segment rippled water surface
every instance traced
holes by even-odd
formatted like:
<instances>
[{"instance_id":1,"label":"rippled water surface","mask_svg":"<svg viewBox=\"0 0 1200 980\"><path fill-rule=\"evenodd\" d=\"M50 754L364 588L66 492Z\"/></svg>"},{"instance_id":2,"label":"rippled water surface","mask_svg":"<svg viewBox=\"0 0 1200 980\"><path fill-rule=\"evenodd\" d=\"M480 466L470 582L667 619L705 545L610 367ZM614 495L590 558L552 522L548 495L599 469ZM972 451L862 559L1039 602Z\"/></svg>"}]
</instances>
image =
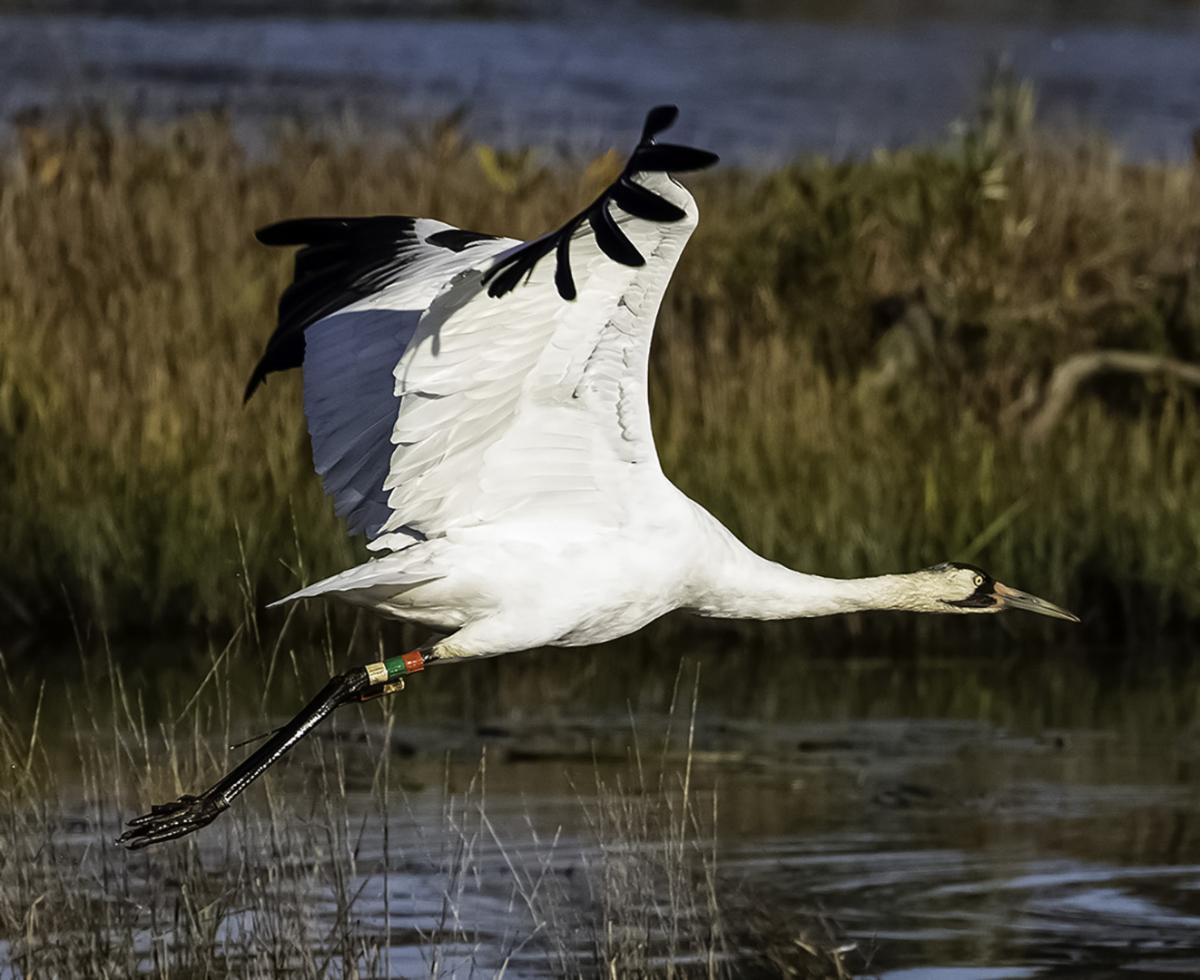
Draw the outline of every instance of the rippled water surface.
<instances>
[{"instance_id":1,"label":"rippled water surface","mask_svg":"<svg viewBox=\"0 0 1200 980\"><path fill-rule=\"evenodd\" d=\"M775 928L799 930L824 915L839 942L857 946L845 962L861 976L971 980L1032 977L1184 976L1200 974L1200 788L1197 672L1188 655L1093 656L1050 650L1034 654L823 658L727 652L703 655L690 778L696 799L717 799L715 857L721 894L768 911ZM667 724L671 671L624 669L607 679L613 653L537 655L482 665L471 694L459 685L472 666L422 676L427 701L397 701L396 728L365 732L349 720L321 737L343 750L350 789L344 820L355 843L354 919L357 932L386 946L392 975L495 969L507 959L509 975L536 976L554 972L538 943L522 944L531 926L516 881L547 876L582 901L586 869L612 857L594 826L597 785L635 787L636 750L649 759ZM284 825L323 827L320 784L303 752L277 773L270 801ZM266 811L257 789L202 838L208 874L219 882L228 842ZM382 750L402 786L383 814L370 786ZM321 933L338 915L331 881L303 898ZM116 812L102 835L82 822L65 843L81 855L116 828ZM445 925L449 892L459 937L431 952L429 937ZM130 859L129 872L152 886L156 875L152 851ZM468 840L470 874L448 878L446 866ZM254 924L249 910L221 924L231 937ZM304 860L304 855L272 853L263 838L263 861ZM253 710L233 730L256 730L263 721ZM681 759L679 714L673 751Z\"/></svg>"},{"instance_id":2,"label":"rippled water surface","mask_svg":"<svg viewBox=\"0 0 1200 980\"><path fill-rule=\"evenodd\" d=\"M254 128L269 118L351 116L368 132L387 129L399 120L465 110L470 130L487 139L592 148L626 141L647 106L667 100L686 108L679 134L739 160L772 161L804 150L845 154L940 137L949 123L973 109L987 65L999 57L1037 84L1047 119L1101 127L1135 155L1183 157L1191 153L1191 134L1200 122L1200 20L1181 5L1164 8L1172 15L1131 22L1025 22L1002 10L996 17L963 21L916 15L891 25L867 22L810 22L793 18L729 20L666 7L621 9L618 16L599 16L597 8L576 6L574 17L309 19L272 15L249 18L0 17L0 110L6 117L27 108L105 102L153 113L226 105Z\"/></svg>"}]
</instances>

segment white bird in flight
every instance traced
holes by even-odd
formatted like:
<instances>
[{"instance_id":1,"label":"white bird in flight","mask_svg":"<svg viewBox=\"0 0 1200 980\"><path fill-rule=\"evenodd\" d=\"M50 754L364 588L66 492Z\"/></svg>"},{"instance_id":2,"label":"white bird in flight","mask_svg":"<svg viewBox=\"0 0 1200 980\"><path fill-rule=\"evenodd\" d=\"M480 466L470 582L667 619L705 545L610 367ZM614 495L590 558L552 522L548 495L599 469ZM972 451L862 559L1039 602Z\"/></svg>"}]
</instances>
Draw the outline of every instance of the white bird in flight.
<instances>
[{"instance_id":1,"label":"white bird in flight","mask_svg":"<svg viewBox=\"0 0 1200 980\"><path fill-rule=\"evenodd\" d=\"M718 159L706 151L656 141L678 116L674 106L650 111L638 145L617 180L561 228L528 242L465 231L436 220L396 216L293 219L261 229L257 238L266 245L296 246L294 282L280 298L278 324L246 388L247 400L271 372L301 367L315 467L351 533L364 533L377 557L279 600L329 596L431 628L442 637L415 651L338 675L294 718L216 785L135 818L119 841L133 849L181 836L210 823L240 793L339 704L391 693L423 666L551 646L590 645L632 633L672 609L710 617L775 620L874 610L979 614L1016 608L1076 621L1076 617L1051 603L1001 584L975 566L950 562L907 573L841 580L794 571L754 553L664 475L654 445L647 394L647 366L654 322L672 272L699 218L695 200L670 174L707 168Z\"/></svg>"}]
</instances>

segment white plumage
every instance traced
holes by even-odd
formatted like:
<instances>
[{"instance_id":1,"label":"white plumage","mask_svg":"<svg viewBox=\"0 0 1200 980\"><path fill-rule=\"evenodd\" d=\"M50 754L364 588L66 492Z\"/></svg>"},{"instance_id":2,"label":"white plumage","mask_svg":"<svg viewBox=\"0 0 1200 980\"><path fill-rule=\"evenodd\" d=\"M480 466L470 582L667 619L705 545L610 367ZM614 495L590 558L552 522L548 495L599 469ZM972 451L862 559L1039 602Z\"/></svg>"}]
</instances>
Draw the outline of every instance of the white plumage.
<instances>
[{"instance_id":1,"label":"white plumage","mask_svg":"<svg viewBox=\"0 0 1200 980\"><path fill-rule=\"evenodd\" d=\"M668 280L698 219L695 201L667 172L698 169L716 160L704 151L654 142L676 117L673 107L651 110L640 143L619 179L561 229L528 243L467 232L429 219L392 217L298 219L262 229L258 238L270 245L298 245L294 282L280 299L279 322L247 386L247 399L270 372L303 366L305 401L316 469L351 531L365 533L376 558L281 599L332 596L434 628L445 636L418 650L339 674L293 718L215 785L134 818L118 842L136 849L180 837L204 827L338 705L394 692L405 675L447 659L501 654L538 646L590 644L624 635L676 608L711 616L775 619L877 609L988 614L1010 606L1074 620L1066 610L1001 584L974 566L949 563L907 574L844 581L795 572L755 555L663 475L653 443L647 394L647 369L652 329Z\"/></svg>"},{"instance_id":2,"label":"white plumage","mask_svg":"<svg viewBox=\"0 0 1200 980\"><path fill-rule=\"evenodd\" d=\"M531 243L478 235L430 219L360 219L380 230L391 220L390 266L376 243L361 250L368 289L303 324L305 402L317 468L352 530L365 532L378 558L310 586L280 601L329 595L451 634L431 647L435 657L494 655L543 645L588 645L630 632L679 607L716 617L790 618L878 608L929 612L993 612L1013 604L1052 614L1070 614L1000 585L973 566L946 564L906 575L842 581L797 573L755 555L663 475L653 442L646 382L651 333L668 281L699 218L693 196L665 171L705 166L716 158L701 151L655 143L654 137L674 119L674 109L654 109L630 165L616 184L560 230ZM357 219L315 219L266 228L263 240L296 244L316 227L315 244L298 254L297 290L328 260L331 221L352 238ZM280 324L298 321L286 295ZM331 248L346 280L346 251Z\"/></svg>"}]
</instances>

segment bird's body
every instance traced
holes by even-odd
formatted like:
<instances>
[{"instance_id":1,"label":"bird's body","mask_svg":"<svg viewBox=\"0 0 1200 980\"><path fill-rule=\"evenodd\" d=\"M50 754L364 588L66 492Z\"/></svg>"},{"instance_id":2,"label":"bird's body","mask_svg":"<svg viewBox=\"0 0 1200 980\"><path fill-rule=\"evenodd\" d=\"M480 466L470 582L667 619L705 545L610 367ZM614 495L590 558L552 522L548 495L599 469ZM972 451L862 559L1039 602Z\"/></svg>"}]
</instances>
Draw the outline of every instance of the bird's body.
<instances>
[{"instance_id":1,"label":"bird's body","mask_svg":"<svg viewBox=\"0 0 1200 980\"><path fill-rule=\"evenodd\" d=\"M490 656L545 646L583 646L630 634L670 611L683 610L709 617L771 619L806 618L883 608L940 612L941 571L844 580L800 573L757 556L710 514L659 475L640 499L647 506L630 514L627 521L600 528L588 521L505 521L453 531L343 572L281 601L324 595L453 635L435 646L441 657ZM964 597L976 589L969 572L962 583ZM929 578L929 592L915 587L923 574Z\"/></svg>"},{"instance_id":2,"label":"bird's body","mask_svg":"<svg viewBox=\"0 0 1200 980\"><path fill-rule=\"evenodd\" d=\"M443 643L443 650L456 656L506 653L544 645L574 646L600 642L636 630L658 616L686 604L693 587L689 580L690 552L696 550L689 528L686 498L678 494L669 514L662 511L654 521L636 519L602 528L585 522L564 520L549 522L502 520L492 524L449 531L446 535L376 559L295 594L296 598L319 594L332 596L441 631L457 631L453 641Z\"/></svg>"},{"instance_id":3,"label":"bird's body","mask_svg":"<svg viewBox=\"0 0 1200 980\"><path fill-rule=\"evenodd\" d=\"M625 183L658 202L648 209L671 220L644 219L620 210L606 193L590 210L607 212L624 244L605 248L589 219L567 233L566 263L544 257L498 296L491 295L493 263L529 247L508 239L483 236L426 219L393 219L392 235L413 223L407 262L383 288L304 326L305 401L318 466L342 513L366 531L380 557L287 597L332 596L453 634L435 646L441 656L497 655L544 645L580 646L621 636L676 608L696 608L704 603L707 570L726 557L733 537L665 478L654 449L646 387L650 336L667 281L699 218L693 197L665 171L628 172ZM263 233L269 242L322 236L325 229L286 223ZM380 372L382 352L395 356L379 386L377 413L358 378ZM357 449L356 433L378 416L371 447ZM356 231L348 226L327 233L351 239ZM361 460L374 451L387 468ZM697 154L683 163L708 163L708 155ZM661 149L649 134L641 150ZM390 347L375 335L404 340Z\"/></svg>"},{"instance_id":4,"label":"bird's body","mask_svg":"<svg viewBox=\"0 0 1200 980\"><path fill-rule=\"evenodd\" d=\"M974 566L948 563L906 574L842 580L795 572L755 554L663 474L653 440L647 388L651 334L668 281L699 218L694 198L668 173L700 169L716 161L712 154L655 140L676 118L673 107L659 107L648 115L641 141L618 179L562 228L527 243L464 230L425 217L321 218L286 221L258 232L264 244L297 246L294 282L280 300L278 325L249 381L247 399L272 371L303 367L305 405L317 473L351 531L365 534L375 558L280 600L331 596L446 634L416 652L339 676L303 711L235 771L199 797L186 797L138 819L122 840L134 848L185 834L210 821L241 791L337 705L370 693L390 693L397 678L430 663L504 654L541 646L581 646L628 635L673 609L730 618L786 619L879 609L984 614L1012 606L1074 620L1065 610L1002 585Z\"/></svg>"}]
</instances>

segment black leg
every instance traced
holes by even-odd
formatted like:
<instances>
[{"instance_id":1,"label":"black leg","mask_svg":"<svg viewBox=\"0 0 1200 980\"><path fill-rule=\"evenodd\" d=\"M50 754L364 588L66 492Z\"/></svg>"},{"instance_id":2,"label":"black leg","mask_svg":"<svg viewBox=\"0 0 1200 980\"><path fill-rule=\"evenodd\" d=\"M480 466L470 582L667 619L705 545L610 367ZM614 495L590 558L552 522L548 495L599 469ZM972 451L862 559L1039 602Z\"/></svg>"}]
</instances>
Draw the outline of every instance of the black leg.
<instances>
[{"instance_id":1,"label":"black leg","mask_svg":"<svg viewBox=\"0 0 1200 980\"><path fill-rule=\"evenodd\" d=\"M205 827L230 806L232 801L336 708L349 702L365 700L398 690L403 676L420 670L435 657L414 652L382 662L356 668L335 677L290 721L278 730L257 750L219 781L199 795L184 795L174 802L153 806L149 813L129 821L129 828L115 842L134 850L183 836Z\"/></svg>"}]
</instances>

